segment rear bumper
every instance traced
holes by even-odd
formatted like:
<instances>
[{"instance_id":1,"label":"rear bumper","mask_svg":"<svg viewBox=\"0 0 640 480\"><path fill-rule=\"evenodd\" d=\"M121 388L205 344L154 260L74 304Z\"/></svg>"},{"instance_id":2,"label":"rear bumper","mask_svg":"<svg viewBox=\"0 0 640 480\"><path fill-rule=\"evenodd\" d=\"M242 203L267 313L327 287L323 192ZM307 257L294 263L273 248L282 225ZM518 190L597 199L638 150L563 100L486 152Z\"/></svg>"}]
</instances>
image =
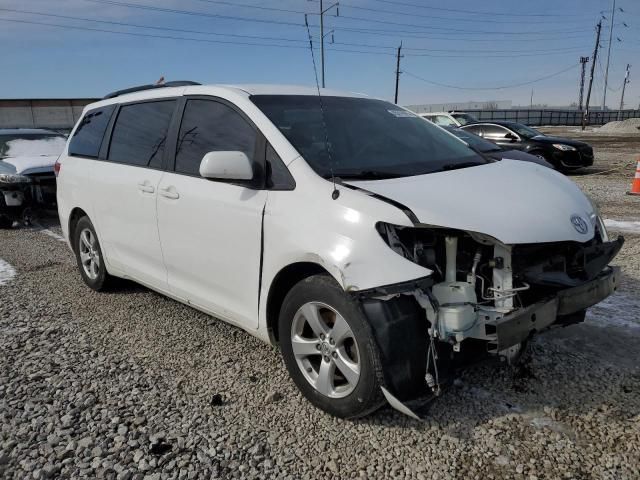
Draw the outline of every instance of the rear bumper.
<instances>
[{"instance_id":1,"label":"rear bumper","mask_svg":"<svg viewBox=\"0 0 640 480\"><path fill-rule=\"evenodd\" d=\"M559 291L554 298L544 300L512 313L505 316L495 324L497 340L496 350L500 351L520 343L529 338L531 334L547 328L554 324L559 316L571 315L594 305L608 297L616 290L620 275L620 268L609 266L598 275L594 280L579 286Z\"/></svg>"}]
</instances>

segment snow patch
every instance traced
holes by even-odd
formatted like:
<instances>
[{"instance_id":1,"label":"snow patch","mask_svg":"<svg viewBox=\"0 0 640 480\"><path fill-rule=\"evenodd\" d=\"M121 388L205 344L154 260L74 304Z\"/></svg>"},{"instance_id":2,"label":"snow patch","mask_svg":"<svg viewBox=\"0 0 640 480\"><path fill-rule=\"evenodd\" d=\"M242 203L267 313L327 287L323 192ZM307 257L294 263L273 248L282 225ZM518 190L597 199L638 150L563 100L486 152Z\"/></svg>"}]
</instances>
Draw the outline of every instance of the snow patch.
<instances>
[{"instance_id":1,"label":"snow patch","mask_svg":"<svg viewBox=\"0 0 640 480\"><path fill-rule=\"evenodd\" d=\"M606 227L617 231L640 234L640 221L619 221L611 219L605 219L604 223Z\"/></svg>"},{"instance_id":2,"label":"snow patch","mask_svg":"<svg viewBox=\"0 0 640 480\"><path fill-rule=\"evenodd\" d=\"M6 285L16 276L16 272L13 266L1 258L0 259L0 286Z\"/></svg>"},{"instance_id":3,"label":"snow patch","mask_svg":"<svg viewBox=\"0 0 640 480\"><path fill-rule=\"evenodd\" d=\"M39 229L37 230L44 234L61 242L66 243L66 242L65 238L61 235L51 230L36 222L32 224Z\"/></svg>"},{"instance_id":4,"label":"snow patch","mask_svg":"<svg viewBox=\"0 0 640 480\"><path fill-rule=\"evenodd\" d=\"M586 322L592 325L605 328L611 326L615 326L632 330L640 329L640 298L625 292L617 292L589 309L587 312Z\"/></svg>"},{"instance_id":5,"label":"snow patch","mask_svg":"<svg viewBox=\"0 0 640 480\"><path fill-rule=\"evenodd\" d=\"M61 154L65 147L66 143L66 139L61 137L53 137L49 138L45 138L32 140L26 139L17 139L6 142L6 149L3 153L4 156L11 157L36 156L43 155L57 155Z\"/></svg>"}]
</instances>

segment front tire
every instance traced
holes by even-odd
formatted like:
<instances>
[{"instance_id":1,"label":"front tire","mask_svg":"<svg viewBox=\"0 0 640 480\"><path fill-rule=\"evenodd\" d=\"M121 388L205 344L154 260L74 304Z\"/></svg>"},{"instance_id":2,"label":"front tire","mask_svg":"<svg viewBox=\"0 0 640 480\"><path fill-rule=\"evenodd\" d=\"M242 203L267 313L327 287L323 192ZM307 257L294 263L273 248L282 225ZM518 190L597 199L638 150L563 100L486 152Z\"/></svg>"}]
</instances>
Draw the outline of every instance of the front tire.
<instances>
[{"instance_id":1,"label":"front tire","mask_svg":"<svg viewBox=\"0 0 640 480\"><path fill-rule=\"evenodd\" d=\"M87 286L96 291L103 291L112 283L113 279L107 272L101 248L94 228L89 218L85 216L79 219L73 231L74 235L72 241L73 249L75 253L78 267L83 280Z\"/></svg>"},{"instance_id":2,"label":"front tire","mask_svg":"<svg viewBox=\"0 0 640 480\"><path fill-rule=\"evenodd\" d=\"M357 418L373 412L385 402L380 387L384 383L378 348L371 332L371 328L358 304L346 294L333 278L328 275L316 275L304 279L293 287L284 300L279 319L279 332L280 344L285 363L292 379L302 393L313 405L339 418Z\"/></svg>"}]
</instances>

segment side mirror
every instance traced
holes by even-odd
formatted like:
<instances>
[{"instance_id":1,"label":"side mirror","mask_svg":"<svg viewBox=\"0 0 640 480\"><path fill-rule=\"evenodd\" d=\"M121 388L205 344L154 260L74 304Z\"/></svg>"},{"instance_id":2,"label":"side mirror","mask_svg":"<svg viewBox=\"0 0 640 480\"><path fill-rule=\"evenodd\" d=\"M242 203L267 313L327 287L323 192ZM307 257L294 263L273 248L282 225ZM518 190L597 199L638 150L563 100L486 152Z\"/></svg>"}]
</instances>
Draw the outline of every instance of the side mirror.
<instances>
[{"instance_id":1,"label":"side mirror","mask_svg":"<svg viewBox=\"0 0 640 480\"><path fill-rule=\"evenodd\" d=\"M512 142L516 142L518 139L518 137L511 133L508 133L504 135L504 138L508 139Z\"/></svg>"},{"instance_id":2,"label":"side mirror","mask_svg":"<svg viewBox=\"0 0 640 480\"><path fill-rule=\"evenodd\" d=\"M210 179L229 180L252 180L254 176L252 162L244 152L238 151L215 151L213 152L208 152L203 158L200 165L199 170L201 177Z\"/></svg>"}]
</instances>

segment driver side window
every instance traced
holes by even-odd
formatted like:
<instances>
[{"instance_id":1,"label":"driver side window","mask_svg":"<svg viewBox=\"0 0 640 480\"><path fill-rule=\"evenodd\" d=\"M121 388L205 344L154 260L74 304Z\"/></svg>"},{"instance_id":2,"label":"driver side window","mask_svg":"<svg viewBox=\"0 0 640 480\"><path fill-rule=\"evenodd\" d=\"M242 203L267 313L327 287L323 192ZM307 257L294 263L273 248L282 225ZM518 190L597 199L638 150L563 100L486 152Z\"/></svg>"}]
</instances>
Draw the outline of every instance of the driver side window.
<instances>
[{"instance_id":1,"label":"driver side window","mask_svg":"<svg viewBox=\"0 0 640 480\"><path fill-rule=\"evenodd\" d=\"M199 175L199 167L202 159L206 153L216 151L240 151L246 154L250 160L254 160L254 155L257 133L253 127L239 114L229 106L212 100L190 99L186 104L177 141L175 168L176 173L182 173L192 175Z\"/></svg>"}]
</instances>

